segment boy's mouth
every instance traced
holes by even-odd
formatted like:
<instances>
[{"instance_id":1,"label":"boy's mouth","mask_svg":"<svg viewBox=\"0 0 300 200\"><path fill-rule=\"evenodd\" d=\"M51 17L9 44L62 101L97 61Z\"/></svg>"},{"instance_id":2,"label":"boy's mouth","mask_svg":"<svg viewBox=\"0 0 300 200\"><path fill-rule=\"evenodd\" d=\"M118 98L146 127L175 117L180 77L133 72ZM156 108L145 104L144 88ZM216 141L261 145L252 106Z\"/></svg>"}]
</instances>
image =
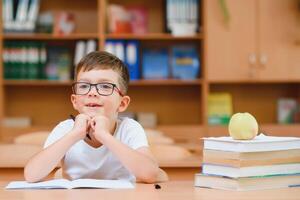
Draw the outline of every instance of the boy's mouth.
<instances>
[{"instance_id":1,"label":"boy's mouth","mask_svg":"<svg viewBox=\"0 0 300 200\"><path fill-rule=\"evenodd\" d=\"M86 107L101 107L101 105L96 103L90 103L86 104Z\"/></svg>"}]
</instances>

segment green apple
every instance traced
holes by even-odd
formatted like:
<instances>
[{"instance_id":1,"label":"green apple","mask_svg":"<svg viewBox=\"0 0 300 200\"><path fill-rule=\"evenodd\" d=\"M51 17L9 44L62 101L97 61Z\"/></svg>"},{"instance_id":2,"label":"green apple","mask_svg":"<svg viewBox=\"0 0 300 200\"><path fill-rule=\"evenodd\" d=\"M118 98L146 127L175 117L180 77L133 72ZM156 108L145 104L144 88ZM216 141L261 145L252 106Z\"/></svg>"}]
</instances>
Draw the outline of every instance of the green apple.
<instances>
[{"instance_id":1,"label":"green apple","mask_svg":"<svg viewBox=\"0 0 300 200\"><path fill-rule=\"evenodd\" d=\"M231 118L229 122L229 126L228 127L230 136L234 139L241 140L250 140L254 138L258 133L258 124L254 116L246 112L244 113L235 113Z\"/></svg>"}]
</instances>

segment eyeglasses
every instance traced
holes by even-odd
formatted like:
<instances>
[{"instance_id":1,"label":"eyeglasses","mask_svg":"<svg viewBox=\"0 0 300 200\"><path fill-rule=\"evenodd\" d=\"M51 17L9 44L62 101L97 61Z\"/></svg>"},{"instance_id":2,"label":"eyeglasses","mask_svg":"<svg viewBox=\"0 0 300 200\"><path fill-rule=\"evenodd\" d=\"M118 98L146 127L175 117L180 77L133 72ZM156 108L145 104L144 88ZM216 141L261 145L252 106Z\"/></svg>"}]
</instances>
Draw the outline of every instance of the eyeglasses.
<instances>
[{"instance_id":1,"label":"eyeglasses","mask_svg":"<svg viewBox=\"0 0 300 200\"><path fill-rule=\"evenodd\" d=\"M116 84L110 83L101 83L93 84L85 82L76 82L72 84L72 86L73 92L77 95L85 95L89 93L93 85L98 93L98 94L104 96L108 96L112 95L113 91L116 90L122 97L124 96L122 92L117 88Z\"/></svg>"}]
</instances>

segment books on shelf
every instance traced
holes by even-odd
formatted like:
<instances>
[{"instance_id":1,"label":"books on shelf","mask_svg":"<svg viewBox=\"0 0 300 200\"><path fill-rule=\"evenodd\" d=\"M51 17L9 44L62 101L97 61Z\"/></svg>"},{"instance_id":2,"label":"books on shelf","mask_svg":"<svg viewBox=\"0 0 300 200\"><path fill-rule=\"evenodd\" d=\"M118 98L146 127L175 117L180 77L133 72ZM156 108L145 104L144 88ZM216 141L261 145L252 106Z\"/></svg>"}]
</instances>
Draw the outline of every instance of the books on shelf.
<instances>
[{"instance_id":1,"label":"books on shelf","mask_svg":"<svg viewBox=\"0 0 300 200\"><path fill-rule=\"evenodd\" d=\"M211 125L224 125L228 124L231 116L233 112L232 103L232 97L230 93L210 93L208 97L208 123Z\"/></svg>"},{"instance_id":2,"label":"books on shelf","mask_svg":"<svg viewBox=\"0 0 300 200\"><path fill-rule=\"evenodd\" d=\"M267 136L260 134L252 140L235 140L230 137L216 137L204 138L203 163L201 173L195 175L195 186L221 189L236 190L247 190L264 189L288 187L300 186L300 138L294 137L281 137Z\"/></svg>"},{"instance_id":3,"label":"books on shelf","mask_svg":"<svg viewBox=\"0 0 300 200\"><path fill-rule=\"evenodd\" d=\"M82 58L83 57L89 53L97 50L97 44L96 40L91 39L86 41L84 40L80 40L76 42L75 47L74 58L73 65L76 66Z\"/></svg>"},{"instance_id":4,"label":"books on shelf","mask_svg":"<svg viewBox=\"0 0 300 200\"><path fill-rule=\"evenodd\" d=\"M199 76L200 66L200 62L199 53L195 45L175 45L171 47L171 66L172 76L173 78L186 79L195 79Z\"/></svg>"},{"instance_id":5,"label":"books on shelf","mask_svg":"<svg viewBox=\"0 0 300 200\"><path fill-rule=\"evenodd\" d=\"M166 30L171 33L175 36L187 36L194 35L199 29L198 23L199 19L199 0L167 0L166 3Z\"/></svg>"},{"instance_id":6,"label":"books on shelf","mask_svg":"<svg viewBox=\"0 0 300 200\"><path fill-rule=\"evenodd\" d=\"M300 147L300 138L296 137L281 137L267 136L263 134L260 134L253 139L251 140L235 140L231 137L212 137L204 138L204 149L208 149L225 151L244 152L254 152L271 151L282 150L295 149L299 149Z\"/></svg>"},{"instance_id":7,"label":"books on shelf","mask_svg":"<svg viewBox=\"0 0 300 200\"><path fill-rule=\"evenodd\" d=\"M47 65L46 63L45 70L46 78L49 80L55 80L66 81L71 79L71 71L72 61L71 52L69 48L64 46L58 46L54 45L56 46L48 46L47 56L48 58Z\"/></svg>"},{"instance_id":8,"label":"books on shelf","mask_svg":"<svg viewBox=\"0 0 300 200\"><path fill-rule=\"evenodd\" d=\"M139 53L139 42L137 41L127 41L125 49L125 63L127 64L129 71L130 79L132 80L136 80L140 79L140 72Z\"/></svg>"},{"instance_id":9,"label":"books on shelf","mask_svg":"<svg viewBox=\"0 0 300 200\"><path fill-rule=\"evenodd\" d=\"M25 181L14 181L9 183L6 187L6 189L67 189L86 188L92 188L113 189L131 189L135 187L131 182L124 180L107 180L85 179L79 179L71 181L70 181L66 179L56 179L52 180L34 183L29 183Z\"/></svg>"},{"instance_id":10,"label":"books on shelf","mask_svg":"<svg viewBox=\"0 0 300 200\"><path fill-rule=\"evenodd\" d=\"M281 175L271 176L252 177L234 178L227 177L223 176L212 175L200 174L200 173L195 175L195 181L194 185L199 187L212 188L228 190L244 191L251 190L273 189L280 188L284 188L296 186L299 184L300 174Z\"/></svg>"},{"instance_id":11,"label":"books on shelf","mask_svg":"<svg viewBox=\"0 0 300 200\"><path fill-rule=\"evenodd\" d=\"M5 41L4 46L3 54L4 70L4 79L39 79L44 77L44 67L46 63L47 58L46 51L46 44L43 42L30 42L24 41L20 42L14 41Z\"/></svg>"},{"instance_id":12,"label":"books on shelf","mask_svg":"<svg viewBox=\"0 0 300 200\"><path fill-rule=\"evenodd\" d=\"M128 67L129 71L130 79L132 80L136 80L140 79L140 62L139 57L140 45L138 41L136 40L126 40L128 41L122 40L107 40L105 44L105 51L106 51L116 56L124 62L125 62Z\"/></svg>"},{"instance_id":13,"label":"books on shelf","mask_svg":"<svg viewBox=\"0 0 300 200\"><path fill-rule=\"evenodd\" d=\"M290 124L299 122L299 104L296 99L290 98L279 98L277 102L277 119L278 123L283 124Z\"/></svg>"},{"instance_id":14,"label":"books on shelf","mask_svg":"<svg viewBox=\"0 0 300 200\"><path fill-rule=\"evenodd\" d=\"M37 20L39 11L40 4L40 0L20 0L16 1L12 0L5 0L3 1L2 1L3 23L4 32L34 32L35 30Z\"/></svg>"},{"instance_id":15,"label":"books on shelf","mask_svg":"<svg viewBox=\"0 0 300 200\"><path fill-rule=\"evenodd\" d=\"M148 32L148 10L146 7L140 6L124 6L116 4L109 4L108 7L108 13L110 17L108 19L108 29L110 33L129 33L140 34L144 34Z\"/></svg>"},{"instance_id":16,"label":"books on shelf","mask_svg":"<svg viewBox=\"0 0 300 200\"><path fill-rule=\"evenodd\" d=\"M169 65L169 58L168 49L166 48L145 48L147 49L143 49L142 58L142 77L145 79L165 79L169 78L170 74Z\"/></svg>"}]
</instances>

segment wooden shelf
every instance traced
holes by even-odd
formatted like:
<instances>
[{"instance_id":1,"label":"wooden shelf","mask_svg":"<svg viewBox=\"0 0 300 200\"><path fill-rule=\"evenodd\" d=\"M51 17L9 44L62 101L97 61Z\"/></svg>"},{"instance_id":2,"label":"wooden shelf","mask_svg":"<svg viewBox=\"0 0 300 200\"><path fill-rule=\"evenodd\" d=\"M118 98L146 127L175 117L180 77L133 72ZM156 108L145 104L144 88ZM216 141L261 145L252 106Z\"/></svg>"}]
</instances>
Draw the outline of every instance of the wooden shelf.
<instances>
[{"instance_id":1,"label":"wooden shelf","mask_svg":"<svg viewBox=\"0 0 300 200\"><path fill-rule=\"evenodd\" d=\"M172 85L176 86L193 85L199 85L203 84L201 79L191 80L185 80L171 79L167 79L165 80L140 80L132 81L130 82L130 86L153 86L157 85L159 86L164 85L168 86L168 85L172 86ZM4 80L4 85L7 86L70 86L72 83L72 81L68 81L50 80Z\"/></svg>"},{"instance_id":2,"label":"wooden shelf","mask_svg":"<svg viewBox=\"0 0 300 200\"><path fill-rule=\"evenodd\" d=\"M72 82L73 81L67 81L49 80L4 80L4 85L7 86L71 86Z\"/></svg>"},{"instance_id":3,"label":"wooden shelf","mask_svg":"<svg viewBox=\"0 0 300 200\"><path fill-rule=\"evenodd\" d=\"M98 34L96 33L80 33L68 35L63 35L45 34L33 33L23 34L25 33L20 34L14 33L10 33L12 34L5 34L3 35L3 39L10 40L69 40L88 39L94 39L98 38Z\"/></svg>"},{"instance_id":4,"label":"wooden shelf","mask_svg":"<svg viewBox=\"0 0 300 200\"><path fill-rule=\"evenodd\" d=\"M67 40L88 39L95 39L100 37L97 33L79 33L68 35L56 35L52 34L34 33L21 34L13 33L7 33L3 35L3 39L10 40ZM202 34L198 34L194 36L190 36L176 37L166 33L150 33L148 34L141 35L131 34L108 34L104 37L107 39L122 39L143 40L198 40L203 39L203 35Z\"/></svg>"},{"instance_id":5,"label":"wooden shelf","mask_svg":"<svg viewBox=\"0 0 300 200\"><path fill-rule=\"evenodd\" d=\"M131 81L130 84L132 86L144 86L161 85L176 85L180 86L189 85L200 85L202 84L202 80L201 79L189 80L170 79L169 79L161 79L157 80L139 80Z\"/></svg>"},{"instance_id":6,"label":"wooden shelf","mask_svg":"<svg viewBox=\"0 0 300 200\"><path fill-rule=\"evenodd\" d=\"M147 34L140 35L132 34L108 34L104 37L106 37L106 39L126 39L143 40L198 40L203 39L203 34L198 34L194 36L190 36L176 37L166 33L149 33Z\"/></svg>"},{"instance_id":7,"label":"wooden shelf","mask_svg":"<svg viewBox=\"0 0 300 200\"><path fill-rule=\"evenodd\" d=\"M255 79L257 80L208 80L208 83L213 84L274 84L291 83L300 83L300 79L296 79L276 80L259 80Z\"/></svg>"}]
</instances>

